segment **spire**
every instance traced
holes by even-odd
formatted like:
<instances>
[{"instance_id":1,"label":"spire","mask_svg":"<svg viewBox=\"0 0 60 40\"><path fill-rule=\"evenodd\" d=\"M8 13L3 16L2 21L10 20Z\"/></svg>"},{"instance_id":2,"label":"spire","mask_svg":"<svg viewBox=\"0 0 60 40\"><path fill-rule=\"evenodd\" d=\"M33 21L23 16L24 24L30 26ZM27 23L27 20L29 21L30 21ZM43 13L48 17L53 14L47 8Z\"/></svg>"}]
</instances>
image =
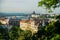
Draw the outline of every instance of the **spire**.
<instances>
[{"instance_id":1,"label":"spire","mask_svg":"<svg viewBox=\"0 0 60 40\"><path fill-rule=\"evenodd\" d=\"M35 12L34 10L32 14L35 14Z\"/></svg>"}]
</instances>

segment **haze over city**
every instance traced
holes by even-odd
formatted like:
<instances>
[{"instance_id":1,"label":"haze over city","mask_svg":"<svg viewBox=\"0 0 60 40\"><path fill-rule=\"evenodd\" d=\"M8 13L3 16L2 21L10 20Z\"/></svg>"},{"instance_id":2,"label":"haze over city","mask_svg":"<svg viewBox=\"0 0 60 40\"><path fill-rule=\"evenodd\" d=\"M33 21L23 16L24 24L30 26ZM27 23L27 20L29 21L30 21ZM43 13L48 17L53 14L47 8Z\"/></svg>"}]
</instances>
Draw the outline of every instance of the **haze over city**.
<instances>
[{"instance_id":1,"label":"haze over city","mask_svg":"<svg viewBox=\"0 0 60 40\"><path fill-rule=\"evenodd\" d=\"M0 40L60 40L60 0L0 0Z\"/></svg>"},{"instance_id":2,"label":"haze over city","mask_svg":"<svg viewBox=\"0 0 60 40\"><path fill-rule=\"evenodd\" d=\"M32 13L34 11L37 13L47 13L46 9L45 9L42 7L38 7L38 2L41 0L0 0L0 12L7 13ZM59 12L60 8L56 8L53 13L60 13L60 10Z\"/></svg>"}]
</instances>

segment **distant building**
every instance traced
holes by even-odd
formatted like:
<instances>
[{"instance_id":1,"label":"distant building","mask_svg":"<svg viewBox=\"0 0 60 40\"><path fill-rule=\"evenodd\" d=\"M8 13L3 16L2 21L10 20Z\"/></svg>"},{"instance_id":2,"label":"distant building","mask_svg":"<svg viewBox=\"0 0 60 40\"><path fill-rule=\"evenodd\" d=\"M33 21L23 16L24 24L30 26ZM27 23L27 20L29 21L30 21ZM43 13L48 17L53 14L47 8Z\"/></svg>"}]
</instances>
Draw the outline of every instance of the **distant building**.
<instances>
[{"instance_id":1,"label":"distant building","mask_svg":"<svg viewBox=\"0 0 60 40\"><path fill-rule=\"evenodd\" d=\"M0 18L0 23L1 21L2 25L6 25L7 24L8 25L9 23L9 19L5 18Z\"/></svg>"},{"instance_id":2,"label":"distant building","mask_svg":"<svg viewBox=\"0 0 60 40\"><path fill-rule=\"evenodd\" d=\"M14 26L20 26L20 19L16 18L10 18L9 21L9 25Z\"/></svg>"},{"instance_id":3,"label":"distant building","mask_svg":"<svg viewBox=\"0 0 60 40\"><path fill-rule=\"evenodd\" d=\"M48 21L48 19L44 19L40 18L42 19L34 18L36 19L31 18L30 20L21 20L20 23L20 28L23 30L29 30L33 32L34 33L35 33L43 26L49 25L48 24L49 19Z\"/></svg>"},{"instance_id":4,"label":"distant building","mask_svg":"<svg viewBox=\"0 0 60 40\"><path fill-rule=\"evenodd\" d=\"M45 26L49 24L50 22L49 21L51 20L47 19L43 19L43 24L45 24L41 26Z\"/></svg>"},{"instance_id":5,"label":"distant building","mask_svg":"<svg viewBox=\"0 0 60 40\"><path fill-rule=\"evenodd\" d=\"M10 30L11 26L9 26L9 19L5 18L0 18L1 25L0 26L1 26L7 30L7 32Z\"/></svg>"},{"instance_id":6,"label":"distant building","mask_svg":"<svg viewBox=\"0 0 60 40\"><path fill-rule=\"evenodd\" d=\"M35 10L31 15L31 17L35 18L40 17L40 14L35 13Z\"/></svg>"}]
</instances>

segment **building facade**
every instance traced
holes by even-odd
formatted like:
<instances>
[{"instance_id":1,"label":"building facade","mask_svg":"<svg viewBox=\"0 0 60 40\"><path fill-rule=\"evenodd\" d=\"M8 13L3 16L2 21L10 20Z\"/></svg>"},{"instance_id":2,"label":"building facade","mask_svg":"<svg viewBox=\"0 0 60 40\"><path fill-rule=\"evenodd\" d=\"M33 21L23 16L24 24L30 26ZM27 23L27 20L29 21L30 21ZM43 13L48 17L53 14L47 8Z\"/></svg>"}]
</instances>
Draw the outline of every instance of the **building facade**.
<instances>
[{"instance_id":1,"label":"building facade","mask_svg":"<svg viewBox=\"0 0 60 40\"><path fill-rule=\"evenodd\" d=\"M20 19L15 18L11 18L10 20L9 18L9 25L14 26L20 26Z\"/></svg>"},{"instance_id":2,"label":"building facade","mask_svg":"<svg viewBox=\"0 0 60 40\"><path fill-rule=\"evenodd\" d=\"M33 32L34 33L38 31L38 25L35 25L35 21L33 20L21 20L20 23L20 28L23 30L29 30Z\"/></svg>"}]
</instances>

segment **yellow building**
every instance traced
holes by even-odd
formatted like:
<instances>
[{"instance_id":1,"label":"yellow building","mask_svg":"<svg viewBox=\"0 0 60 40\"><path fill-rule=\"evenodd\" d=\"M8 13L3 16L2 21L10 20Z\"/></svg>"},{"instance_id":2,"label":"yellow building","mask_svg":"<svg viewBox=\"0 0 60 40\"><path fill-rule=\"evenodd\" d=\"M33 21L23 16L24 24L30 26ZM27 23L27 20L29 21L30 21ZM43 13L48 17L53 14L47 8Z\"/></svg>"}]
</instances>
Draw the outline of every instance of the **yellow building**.
<instances>
[{"instance_id":1,"label":"yellow building","mask_svg":"<svg viewBox=\"0 0 60 40\"><path fill-rule=\"evenodd\" d=\"M38 30L38 25L35 25L35 21L33 20L21 20L20 23L20 28L23 30L29 30L33 32L34 33L36 33Z\"/></svg>"}]
</instances>

